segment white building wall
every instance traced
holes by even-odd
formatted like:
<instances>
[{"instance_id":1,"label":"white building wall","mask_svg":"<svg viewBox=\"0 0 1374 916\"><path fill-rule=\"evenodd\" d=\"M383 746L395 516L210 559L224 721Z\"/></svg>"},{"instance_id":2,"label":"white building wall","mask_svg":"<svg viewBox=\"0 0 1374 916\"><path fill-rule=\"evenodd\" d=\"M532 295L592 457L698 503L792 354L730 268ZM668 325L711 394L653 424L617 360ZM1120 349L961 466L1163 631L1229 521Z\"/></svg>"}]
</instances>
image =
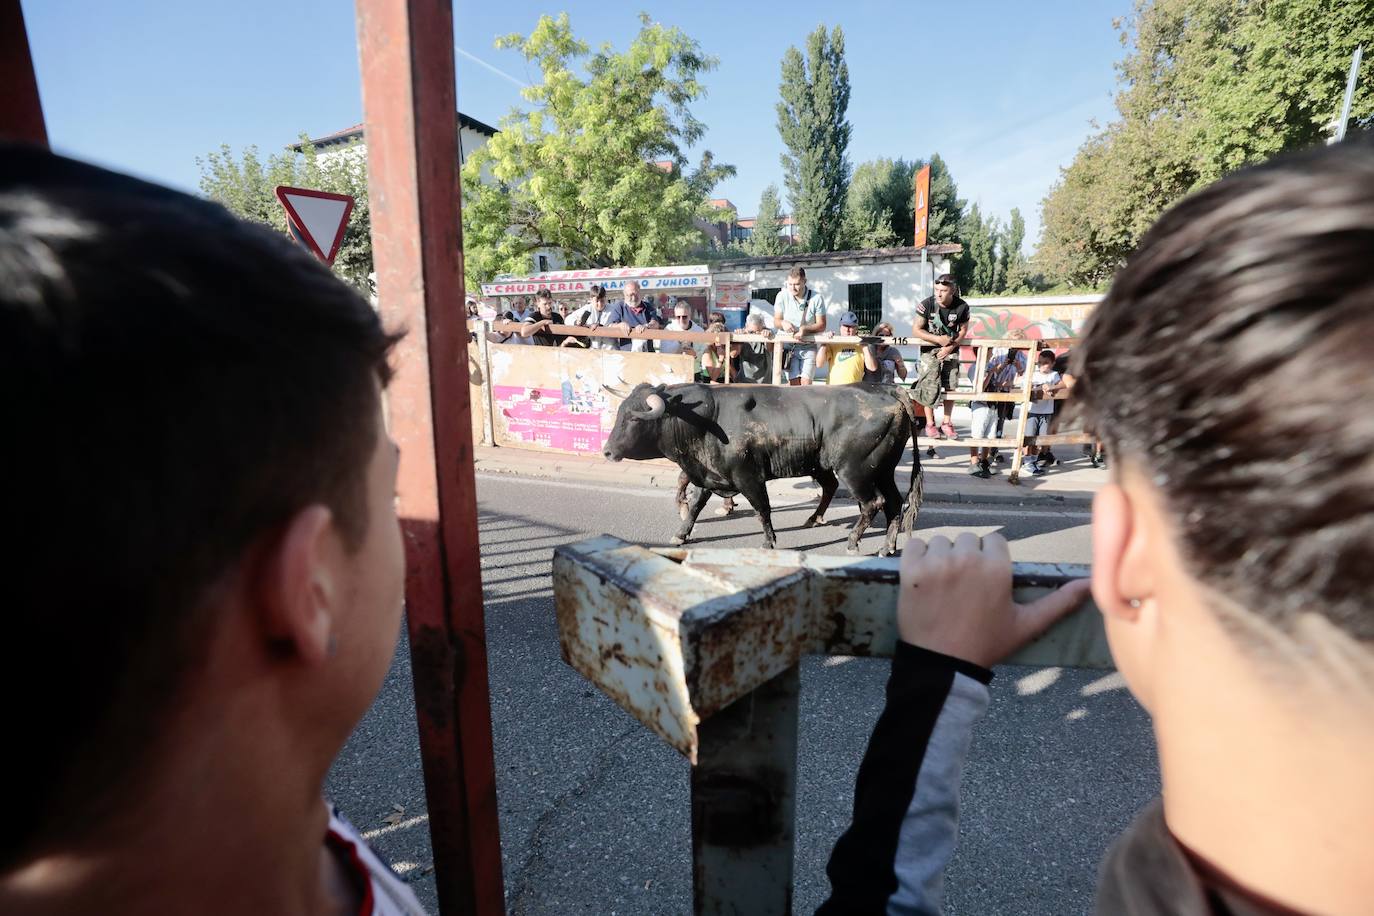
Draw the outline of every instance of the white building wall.
<instances>
[{"instance_id":1,"label":"white building wall","mask_svg":"<svg viewBox=\"0 0 1374 916\"><path fill-rule=\"evenodd\" d=\"M366 141L361 139L351 145L345 143L319 148L318 153L319 160L324 163L336 157L344 156L357 160L366 160ZM485 134L465 126L460 128L459 139L460 168L473 152L485 145L490 138ZM481 177L484 184L494 183L488 166L484 166Z\"/></svg>"},{"instance_id":2,"label":"white building wall","mask_svg":"<svg viewBox=\"0 0 1374 916\"><path fill-rule=\"evenodd\" d=\"M915 306L922 299L933 294L933 277L950 271L950 259L944 255L930 260L922 267L919 257L907 261L806 267L808 285L823 295L827 304L829 330L838 331L838 318L849 309L849 284L882 283L882 318L892 324L898 336L910 334L915 315ZM751 290L773 287L783 287L790 269L789 265L776 268L718 272L713 276L716 281L748 281Z\"/></svg>"}]
</instances>

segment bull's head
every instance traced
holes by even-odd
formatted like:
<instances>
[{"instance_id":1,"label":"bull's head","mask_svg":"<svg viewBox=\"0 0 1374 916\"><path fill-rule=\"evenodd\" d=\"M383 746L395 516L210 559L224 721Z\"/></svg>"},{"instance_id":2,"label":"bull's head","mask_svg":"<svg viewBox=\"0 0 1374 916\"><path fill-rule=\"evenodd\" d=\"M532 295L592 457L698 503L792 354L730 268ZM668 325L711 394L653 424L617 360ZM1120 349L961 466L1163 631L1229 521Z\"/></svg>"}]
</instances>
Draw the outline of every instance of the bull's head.
<instances>
[{"instance_id":1,"label":"bull's head","mask_svg":"<svg viewBox=\"0 0 1374 916\"><path fill-rule=\"evenodd\" d=\"M638 460L664 457L659 444L659 424L667 411L669 398L665 385L652 386L642 382L626 394L607 387L607 390L623 399L618 409L614 426L609 436L603 453L609 460L618 461L627 458Z\"/></svg>"}]
</instances>

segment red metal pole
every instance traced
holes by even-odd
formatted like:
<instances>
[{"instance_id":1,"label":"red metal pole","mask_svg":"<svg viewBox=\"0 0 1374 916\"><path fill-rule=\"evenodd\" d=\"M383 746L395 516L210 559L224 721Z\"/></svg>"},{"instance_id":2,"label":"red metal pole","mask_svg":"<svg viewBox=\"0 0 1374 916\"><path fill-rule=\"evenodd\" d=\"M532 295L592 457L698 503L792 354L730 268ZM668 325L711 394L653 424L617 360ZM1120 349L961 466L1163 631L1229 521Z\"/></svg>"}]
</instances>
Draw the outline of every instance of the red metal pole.
<instances>
[{"instance_id":1,"label":"red metal pole","mask_svg":"<svg viewBox=\"0 0 1374 916\"><path fill-rule=\"evenodd\" d=\"M440 908L443 913L499 914L504 911L468 390L467 333L463 300L453 24L449 0L356 0L369 173L369 195L378 296L385 322L411 331L396 353L397 373L387 394L391 433L401 447L398 493L407 549L406 601L413 677Z\"/></svg>"},{"instance_id":2,"label":"red metal pole","mask_svg":"<svg viewBox=\"0 0 1374 916\"><path fill-rule=\"evenodd\" d=\"M0 139L24 141L47 147L48 143L44 119L21 6L19 0L0 0L0 86L5 87L0 94Z\"/></svg>"}]
</instances>

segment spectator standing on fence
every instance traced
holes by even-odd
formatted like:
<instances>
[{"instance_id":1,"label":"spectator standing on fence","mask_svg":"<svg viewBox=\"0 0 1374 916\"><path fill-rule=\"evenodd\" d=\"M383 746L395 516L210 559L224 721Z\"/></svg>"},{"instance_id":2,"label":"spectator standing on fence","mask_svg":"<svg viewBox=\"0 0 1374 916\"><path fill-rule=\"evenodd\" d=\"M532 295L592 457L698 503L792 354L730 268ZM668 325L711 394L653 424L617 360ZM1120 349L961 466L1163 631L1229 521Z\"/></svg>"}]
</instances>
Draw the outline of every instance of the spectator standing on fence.
<instances>
[{"instance_id":1,"label":"spectator standing on fence","mask_svg":"<svg viewBox=\"0 0 1374 916\"><path fill-rule=\"evenodd\" d=\"M865 369L863 381L884 384L894 384L897 379L906 380L907 372L904 359L898 348L889 344L879 343L873 345L874 356L878 364L878 369L874 371ZM893 326L886 321L877 325L873 331L875 337L895 337Z\"/></svg>"},{"instance_id":2,"label":"spectator standing on fence","mask_svg":"<svg viewBox=\"0 0 1374 916\"><path fill-rule=\"evenodd\" d=\"M535 312L526 318L519 332L520 336L539 346L559 346L558 335L553 334L550 329L554 325L563 325L563 319L555 310L552 294L546 289L542 289L535 295Z\"/></svg>"},{"instance_id":3,"label":"spectator standing on fence","mask_svg":"<svg viewBox=\"0 0 1374 916\"><path fill-rule=\"evenodd\" d=\"M935 423L935 405L942 394L957 389L960 372L959 347L967 332L970 319L970 308L959 294L958 285L951 274L942 274L935 281L934 294L917 304L912 336L934 346L922 349L918 370L918 380L913 390L917 392L917 400L925 410L928 434L934 438L957 439L957 433L952 423L953 401L946 397L943 404L943 425L937 429Z\"/></svg>"},{"instance_id":4,"label":"spectator standing on fence","mask_svg":"<svg viewBox=\"0 0 1374 916\"><path fill-rule=\"evenodd\" d=\"M734 361L732 368L732 380L739 383L760 384L772 383L771 364L772 344L765 342L738 342L731 345L731 357ZM764 316L753 312L745 321L744 330L745 334L769 336L764 324Z\"/></svg>"},{"instance_id":5,"label":"spectator standing on fence","mask_svg":"<svg viewBox=\"0 0 1374 916\"><path fill-rule=\"evenodd\" d=\"M1017 377L1022 376L1026 372L1029 350L1021 348L995 348L992 352L993 358L1011 355L1015 362ZM995 406L997 411L995 430L995 438L1003 438L1005 423L1014 416L1015 406L1014 402L996 402ZM1018 327L1011 330L1007 335L1007 339L1018 340L1025 340L1027 336L1024 328ZM1000 464L1005 460L999 448L993 448L991 458L991 463Z\"/></svg>"},{"instance_id":6,"label":"spectator standing on fence","mask_svg":"<svg viewBox=\"0 0 1374 916\"><path fill-rule=\"evenodd\" d=\"M1057 355L1053 369L1059 375L1061 379L1048 389L1048 394L1054 394L1062 391L1066 392L1071 387L1071 383L1066 386L1065 381L1068 376L1068 371L1070 351L1066 349ZM1064 402L1059 399L1051 400L1052 408L1051 418L1049 424L1048 434L1053 435L1058 431L1060 419ZM1042 449L1038 458L1038 465L1047 468L1056 463L1057 459L1053 453L1052 445Z\"/></svg>"},{"instance_id":7,"label":"spectator standing on fence","mask_svg":"<svg viewBox=\"0 0 1374 916\"><path fill-rule=\"evenodd\" d=\"M1053 350L1041 350L1038 355L1036 367L1031 377L1032 397L1029 406L1025 433L1026 437L1043 437L1049 435L1050 422L1053 415L1053 401L1049 399L1051 389L1060 382L1060 375L1053 370L1056 357ZM1025 452L1029 459L1027 465L1031 474L1037 476L1046 473L1046 467L1039 463L1038 457L1043 446L1037 444L1025 445Z\"/></svg>"},{"instance_id":8,"label":"spectator standing on fence","mask_svg":"<svg viewBox=\"0 0 1374 916\"><path fill-rule=\"evenodd\" d=\"M330 765L378 692L393 660L401 624L405 563L394 498L398 449L388 436L381 402L393 340L367 301L280 233L238 220L217 204L33 149L0 149L0 385L25 396L7 400L5 416L44 447L6 450L6 477L26 485L6 497L9 523L26 535L6 564L7 652L1 675L5 725L25 747L8 755L11 821L0 840L0 913L423 913L413 891L320 796Z\"/></svg>"},{"instance_id":9,"label":"spectator standing on fence","mask_svg":"<svg viewBox=\"0 0 1374 916\"><path fill-rule=\"evenodd\" d=\"M566 315L565 324L585 328L604 328L610 321L610 312L606 304L606 293L600 285L592 285L585 305ZM615 338L603 337L580 337L569 334L563 342L564 346L598 349L615 349L617 345Z\"/></svg>"},{"instance_id":10,"label":"spectator standing on fence","mask_svg":"<svg viewBox=\"0 0 1374 916\"><path fill-rule=\"evenodd\" d=\"M827 385L852 384L863 380L866 371L877 372L879 367L872 344L851 343L831 344L820 345L817 357L817 368L828 368ZM847 311L840 317L840 336L858 336L858 317L853 311ZM832 333L826 332L825 337L834 337Z\"/></svg>"},{"instance_id":11,"label":"spectator standing on fence","mask_svg":"<svg viewBox=\"0 0 1374 916\"><path fill-rule=\"evenodd\" d=\"M1374 402L1374 377L1364 353L1374 329L1374 150L1348 140L1233 173L1177 204L1146 234L1095 311L1074 358L1074 398L1090 429L1101 432L1113 453L1113 475L1094 500L1092 589L1120 677L1152 717L1163 791L1114 842L1098 872L1097 914L1251 916L1303 913L1366 914L1374 897L1374 606L1374 421L1349 406ZM1012 603L1008 549L1003 537L963 535L957 540L908 541L902 558L897 616L899 637L886 696L855 786L854 822L830 858L832 897L818 913L942 911L942 874L958 836L959 782L974 723L988 707L990 669L1068 609L1078 585L1027 607Z\"/></svg>"},{"instance_id":12,"label":"spectator standing on fence","mask_svg":"<svg viewBox=\"0 0 1374 916\"><path fill-rule=\"evenodd\" d=\"M989 360L984 369L982 393L1003 393L1011 391L1018 375L1016 353L1013 349ZM993 438L997 428L1001 402L975 400L970 403L972 418L970 436L974 439ZM993 448L987 446L975 447L969 447L969 474L985 479L990 477Z\"/></svg>"},{"instance_id":13,"label":"spectator standing on fence","mask_svg":"<svg viewBox=\"0 0 1374 916\"><path fill-rule=\"evenodd\" d=\"M774 304L774 331L796 336L818 334L826 330L827 308L823 296L808 287L805 269L794 266L789 272L787 279ZM816 367L817 351L815 343L794 343L784 346L787 362L787 372L792 385L812 385Z\"/></svg>"},{"instance_id":14,"label":"spectator standing on fence","mask_svg":"<svg viewBox=\"0 0 1374 916\"><path fill-rule=\"evenodd\" d=\"M641 290L639 282L631 279L625 283L622 300L614 304L607 326L631 336L636 336L645 329L656 330L663 328L663 322L659 313L652 303L643 301L641 297ZM647 338L630 339L622 338L619 342L619 349L637 352L653 352L654 348L652 340Z\"/></svg>"}]
</instances>

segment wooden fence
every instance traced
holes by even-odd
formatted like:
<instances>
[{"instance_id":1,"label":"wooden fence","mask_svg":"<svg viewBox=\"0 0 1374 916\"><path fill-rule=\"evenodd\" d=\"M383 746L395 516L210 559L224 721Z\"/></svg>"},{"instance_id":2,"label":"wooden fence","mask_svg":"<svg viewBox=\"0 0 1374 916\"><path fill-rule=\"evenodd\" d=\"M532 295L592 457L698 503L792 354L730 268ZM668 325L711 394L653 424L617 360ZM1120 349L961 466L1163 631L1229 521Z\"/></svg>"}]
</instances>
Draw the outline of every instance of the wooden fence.
<instances>
[{"instance_id":1,"label":"wooden fence","mask_svg":"<svg viewBox=\"0 0 1374 916\"><path fill-rule=\"evenodd\" d=\"M961 343L960 387L943 393L941 399L963 404L975 401L995 404L1010 403L1020 407L1019 415L1009 421L1015 432L996 438L963 437L953 441L918 435L917 446L932 454L936 446L951 448L999 448L1013 451L1007 479L1010 484L1019 483L1025 447L1093 443L1093 438L1080 429L1035 437L1026 435L1031 405L1037 398L1030 380L1040 352L1046 349L1062 350L1078 343L1075 337L1044 339L969 339ZM783 349L790 344L841 345L882 344L913 349L924 344L914 337L843 336L826 334L805 336L698 331L686 332L637 328L627 335L622 331L553 324L547 332L560 337L672 340L697 348L716 345L727 355L723 369L725 383L732 381L728 352L732 343L766 343L772 347L772 384L783 384ZM481 403L481 411L474 410L474 436L489 444L578 453L599 453L601 444L586 448L562 448L549 442L526 443L515 440L495 421L501 410L492 371L494 354L500 362L502 351L526 351L526 346L489 342L487 332L506 335L518 332L522 324L499 320L493 323L474 320L469 323L475 339L470 347L471 373L474 404ZM593 360L610 356L622 361L627 357L658 357L657 373L647 367L635 367L634 380L691 380L690 356L678 354L633 354L623 350L565 349ZM1026 350L1026 366L1016 390L1005 392L981 392L991 352L999 349ZM1048 396L1055 400L1068 400L1070 391L1059 391ZM615 381L632 384L631 378L624 377L623 361ZM915 362L908 359L909 377L915 379ZM609 433L609 420L604 420L602 432Z\"/></svg>"}]
</instances>

